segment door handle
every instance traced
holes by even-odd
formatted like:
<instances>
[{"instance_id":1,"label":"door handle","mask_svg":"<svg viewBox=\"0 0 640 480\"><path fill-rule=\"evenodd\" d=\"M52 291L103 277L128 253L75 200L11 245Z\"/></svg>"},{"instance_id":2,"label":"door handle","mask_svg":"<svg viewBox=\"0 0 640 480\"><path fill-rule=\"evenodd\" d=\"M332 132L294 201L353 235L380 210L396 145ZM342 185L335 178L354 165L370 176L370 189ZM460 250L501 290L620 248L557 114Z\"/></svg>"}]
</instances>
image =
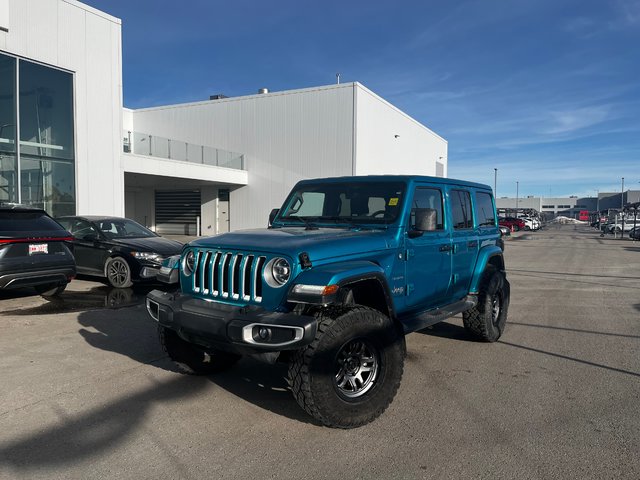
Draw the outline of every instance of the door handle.
<instances>
[{"instance_id":1,"label":"door handle","mask_svg":"<svg viewBox=\"0 0 640 480\"><path fill-rule=\"evenodd\" d=\"M442 252L448 252L452 250L452 246L448 244L444 244L439 247L439 251Z\"/></svg>"}]
</instances>

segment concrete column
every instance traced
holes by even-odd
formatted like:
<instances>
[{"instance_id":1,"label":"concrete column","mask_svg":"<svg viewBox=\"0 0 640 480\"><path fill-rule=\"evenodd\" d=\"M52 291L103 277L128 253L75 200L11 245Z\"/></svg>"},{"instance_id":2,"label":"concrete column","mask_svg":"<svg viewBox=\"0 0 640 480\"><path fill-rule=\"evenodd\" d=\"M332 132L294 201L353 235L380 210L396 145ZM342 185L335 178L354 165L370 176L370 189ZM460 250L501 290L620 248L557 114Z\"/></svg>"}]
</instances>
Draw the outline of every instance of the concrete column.
<instances>
[{"instance_id":1,"label":"concrete column","mask_svg":"<svg viewBox=\"0 0 640 480\"><path fill-rule=\"evenodd\" d=\"M217 222L217 205L218 189L213 186L203 186L201 189L201 234L204 236L210 236L218 233L216 228Z\"/></svg>"}]
</instances>

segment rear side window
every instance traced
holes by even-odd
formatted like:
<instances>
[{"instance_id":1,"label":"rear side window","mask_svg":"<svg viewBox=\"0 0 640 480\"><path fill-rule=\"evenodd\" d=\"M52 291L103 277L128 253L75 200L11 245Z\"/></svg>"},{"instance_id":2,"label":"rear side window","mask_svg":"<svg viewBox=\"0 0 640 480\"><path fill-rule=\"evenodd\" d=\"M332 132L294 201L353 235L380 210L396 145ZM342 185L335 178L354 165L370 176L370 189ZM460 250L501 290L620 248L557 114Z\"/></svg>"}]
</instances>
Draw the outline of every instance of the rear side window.
<instances>
[{"instance_id":1,"label":"rear side window","mask_svg":"<svg viewBox=\"0 0 640 480\"><path fill-rule=\"evenodd\" d=\"M476 202L475 209L477 225L480 227L495 227L495 217L492 198L489 193L481 192L476 192L475 198Z\"/></svg>"},{"instance_id":2,"label":"rear side window","mask_svg":"<svg viewBox=\"0 0 640 480\"><path fill-rule=\"evenodd\" d=\"M472 215L470 193L464 190L452 190L450 193L450 198L453 221L453 227L455 230L464 229L469 229L473 228L473 219Z\"/></svg>"},{"instance_id":3,"label":"rear side window","mask_svg":"<svg viewBox=\"0 0 640 480\"><path fill-rule=\"evenodd\" d=\"M47 231L63 231L63 229L57 222L47 215L42 212L11 210L0 212L0 232L21 232L36 231L40 232Z\"/></svg>"}]
</instances>

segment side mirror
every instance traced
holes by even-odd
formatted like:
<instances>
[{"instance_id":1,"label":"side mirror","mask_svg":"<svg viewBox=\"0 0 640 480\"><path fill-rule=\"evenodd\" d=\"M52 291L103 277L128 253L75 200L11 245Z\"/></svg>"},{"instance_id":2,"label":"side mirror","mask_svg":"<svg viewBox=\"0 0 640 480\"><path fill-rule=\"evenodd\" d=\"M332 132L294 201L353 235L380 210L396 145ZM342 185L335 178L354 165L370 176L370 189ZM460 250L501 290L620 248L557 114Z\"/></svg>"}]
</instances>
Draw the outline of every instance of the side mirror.
<instances>
[{"instance_id":1,"label":"side mirror","mask_svg":"<svg viewBox=\"0 0 640 480\"><path fill-rule=\"evenodd\" d=\"M426 231L435 231L437 228L437 210L430 208L415 208L415 214L416 224L415 226L416 230L425 232Z\"/></svg>"},{"instance_id":2,"label":"side mirror","mask_svg":"<svg viewBox=\"0 0 640 480\"><path fill-rule=\"evenodd\" d=\"M269 221L268 225L271 226L272 224L279 212L279 209L275 208L277 209L272 209L272 210L269 215Z\"/></svg>"}]
</instances>

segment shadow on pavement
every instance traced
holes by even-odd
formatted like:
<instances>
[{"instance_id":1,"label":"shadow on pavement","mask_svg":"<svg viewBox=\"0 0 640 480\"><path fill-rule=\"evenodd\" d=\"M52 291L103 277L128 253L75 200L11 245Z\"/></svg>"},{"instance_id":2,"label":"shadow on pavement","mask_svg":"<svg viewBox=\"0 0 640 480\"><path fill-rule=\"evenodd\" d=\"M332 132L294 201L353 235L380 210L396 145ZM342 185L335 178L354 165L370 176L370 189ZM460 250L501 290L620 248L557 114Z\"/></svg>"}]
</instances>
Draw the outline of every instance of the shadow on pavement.
<instances>
[{"instance_id":1,"label":"shadow on pavement","mask_svg":"<svg viewBox=\"0 0 640 480\"><path fill-rule=\"evenodd\" d=\"M194 395L206 386L206 379L177 377L172 380L154 385L135 394L120 399L104 407L97 408L77 416L66 417L63 423L32 434L25 438L4 445L0 449L0 464L7 464L19 469L36 470L46 465L67 464L84 458L98 455L105 451L111 449L134 431L143 420L154 403L183 399Z\"/></svg>"},{"instance_id":2,"label":"shadow on pavement","mask_svg":"<svg viewBox=\"0 0 640 480\"><path fill-rule=\"evenodd\" d=\"M536 324L521 323L517 322L508 322L509 325L513 325L546 329L559 330L571 332L591 334L597 335L618 337L629 338L636 338L640 339L640 336L636 335L623 334L604 332L595 331L591 330L578 329L565 327L552 326ZM637 305L636 308L640 309Z\"/></svg>"},{"instance_id":3,"label":"shadow on pavement","mask_svg":"<svg viewBox=\"0 0 640 480\"><path fill-rule=\"evenodd\" d=\"M123 355L144 364L150 364L169 371L177 372L173 362L167 357L158 340L157 323L149 317L143 305L131 308L114 311L98 310L84 312L79 315L78 321L82 327L79 331L80 335L93 347ZM283 363L271 365L246 357L229 371L207 377L213 383L227 391L259 407L285 417L306 423L317 424L298 405L289 390L286 379L287 375L287 365Z\"/></svg>"}]
</instances>

